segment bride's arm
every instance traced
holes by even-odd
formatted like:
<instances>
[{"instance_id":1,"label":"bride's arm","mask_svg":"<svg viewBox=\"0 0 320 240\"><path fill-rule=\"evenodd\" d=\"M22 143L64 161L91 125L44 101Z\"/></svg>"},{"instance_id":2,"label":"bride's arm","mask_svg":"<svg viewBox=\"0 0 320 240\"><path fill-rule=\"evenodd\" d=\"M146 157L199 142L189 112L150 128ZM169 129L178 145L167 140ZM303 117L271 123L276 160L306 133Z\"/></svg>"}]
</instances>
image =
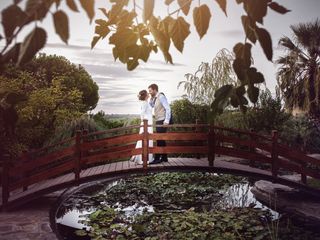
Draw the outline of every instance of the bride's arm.
<instances>
[{"instance_id":1,"label":"bride's arm","mask_svg":"<svg viewBox=\"0 0 320 240\"><path fill-rule=\"evenodd\" d=\"M141 115L140 113L141 121L143 121L144 119L148 119L147 114L148 102L143 102L141 106Z\"/></svg>"}]
</instances>

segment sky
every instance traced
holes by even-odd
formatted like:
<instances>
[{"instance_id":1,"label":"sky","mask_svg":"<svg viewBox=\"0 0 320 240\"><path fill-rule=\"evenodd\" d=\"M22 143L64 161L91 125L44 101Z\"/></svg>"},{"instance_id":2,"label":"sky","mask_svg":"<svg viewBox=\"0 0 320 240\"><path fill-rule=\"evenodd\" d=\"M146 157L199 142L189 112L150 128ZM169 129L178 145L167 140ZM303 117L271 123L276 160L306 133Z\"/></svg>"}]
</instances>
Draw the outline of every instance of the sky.
<instances>
[{"instance_id":1,"label":"sky","mask_svg":"<svg viewBox=\"0 0 320 240\"><path fill-rule=\"evenodd\" d=\"M145 89L152 83L158 84L161 92L165 93L170 102L180 98L184 94L183 88L177 89L178 83L185 80L185 74L194 73L202 62L211 62L215 55L223 48L232 51L233 46L238 42L242 42L245 38L240 18L244 13L241 5L236 4L236 0L228 0L227 11L228 18L224 14L214 0L201 0L202 4L208 4L212 13L209 30L205 36L200 40L193 25L191 24L191 35L186 39L184 50L182 54L171 45L170 50L173 57L174 65L166 64L161 52L152 53L147 63L140 62L139 66L133 71L128 71L125 65L113 59L112 52L112 46L108 44L107 38L99 42L92 51L90 47L91 41L94 34L94 21L90 26L88 18L82 10L78 13L70 12L64 4L60 7L68 13L70 24L70 37L68 45L64 44L55 33L51 14L49 13L44 21L38 25L44 27L48 33L47 46L40 52L65 56L73 63L82 65L90 74L99 87L100 100L94 112L102 110L108 114L116 113L135 114L139 113L140 106L137 95L140 90ZM263 26L271 33L274 50L274 61L282 52L277 46L278 40L284 35L291 36L290 26L303 22L309 22L319 18L320 0L276 0L281 4L292 11L284 15L279 14L269 9ZM266 85L273 93L276 85L276 71L277 67L274 63L267 61L258 42L253 48L254 65L265 75ZM155 0L155 15L164 17L167 13L167 9L163 5L164 0ZM108 0L96 0L96 14L95 19L102 17L98 8L103 7L109 9L110 5ZM34 26L28 26L20 35L17 41L22 41L25 36ZM11 4L12 0L0 0L0 11ZM175 11L176 5L170 6L170 12ZM192 14L189 13L188 20L192 23ZM193 6L197 5L199 1L193 1ZM143 0L136 0L142 5ZM51 13L55 10L53 6Z\"/></svg>"}]
</instances>

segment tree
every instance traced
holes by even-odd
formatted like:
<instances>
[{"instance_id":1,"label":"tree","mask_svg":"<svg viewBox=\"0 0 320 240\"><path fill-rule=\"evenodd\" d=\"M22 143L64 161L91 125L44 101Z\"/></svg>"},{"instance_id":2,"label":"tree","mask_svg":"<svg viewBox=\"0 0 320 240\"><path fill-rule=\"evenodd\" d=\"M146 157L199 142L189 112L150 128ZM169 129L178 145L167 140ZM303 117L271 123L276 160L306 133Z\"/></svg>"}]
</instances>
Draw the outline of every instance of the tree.
<instances>
[{"instance_id":1,"label":"tree","mask_svg":"<svg viewBox=\"0 0 320 240\"><path fill-rule=\"evenodd\" d=\"M226 49L221 49L217 54L210 64L205 62L201 63L197 71L193 74L189 73L185 75L186 80L179 83L178 87L181 87L183 84L184 89L187 93L187 97L192 103L196 103L202 105L211 105L214 100L214 94L217 90L223 86L228 84L237 85L237 77L232 67L232 62L234 59L234 55Z\"/></svg>"},{"instance_id":2,"label":"tree","mask_svg":"<svg viewBox=\"0 0 320 240\"><path fill-rule=\"evenodd\" d=\"M283 48L285 52L284 56L280 57L277 62L280 66L277 75L278 83L285 100L286 105L289 109L298 108L304 110L312 116L319 118L320 116L320 34L320 22L318 18L315 22L303 23L291 27L293 34L292 39L286 36L280 39L279 46Z\"/></svg>"},{"instance_id":3,"label":"tree","mask_svg":"<svg viewBox=\"0 0 320 240\"><path fill-rule=\"evenodd\" d=\"M0 129L0 139L2 144L7 141L23 145L26 149L40 147L48 140L58 127L79 117L95 106L98 100L98 88L88 73L81 67L72 64L63 57L41 55L22 67L17 67L11 64L6 65L0 77L0 88L7 94L0 95L1 98L5 100L0 102L1 108L6 110L0 119L1 124ZM94 101L87 101L84 96L91 97ZM51 63L54 61L59 68L55 69ZM17 96L21 96L23 101L19 101Z\"/></svg>"},{"instance_id":4,"label":"tree","mask_svg":"<svg viewBox=\"0 0 320 240\"><path fill-rule=\"evenodd\" d=\"M128 70L133 70L138 66L140 60L147 62L151 52L160 50L163 54L166 62L173 62L170 52L170 45L173 44L176 49L183 53L184 42L190 33L190 25L182 15L188 15L191 11L193 15L193 23L200 38L206 34L210 24L211 16L211 11L206 4L199 4L191 9L193 0L165 0L169 10L167 16L155 18L154 0L143 0L143 7L135 0L130 1L132 8L129 7L129 0L109 0L112 6L109 10L102 8L98 9L104 14L104 19L96 19L95 35L90 46L94 47L97 42L109 36L109 44L113 46L113 57L127 65ZM243 100L248 97L251 102L257 102L259 91L255 84L264 82L264 76L251 65L251 52L252 44L259 42L268 60L272 60L273 53L270 33L263 26L263 22L269 8L281 14L288 12L286 8L271 0L235 0L238 4L243 6L245 13L241 18L246 37L243 43L237 43L233 50L236 57L233 63L233 68L241 84L237 87L229 84L222 87L215 93L215 98L212 107L220 112L229 104L245 110L248 101ZM52 13L55 30L62 40L67 43L69 38L69 24L67 15L60 6L61 0L28 0L24 11L19 5L22 0L15 0L13 4L2 11L2 22L4 30L4 46L0 54L0 63L6 63L10 61L22 65L29 61L46 43L46 31L36 25L23 42L15 41L23 28L33 22L39 21L46 17L48 12ZM85 11L91 22L95 15L94 0L80 0L81 6ZM77 12L78 7L74 0L67 0L67 7ZM226 15L227 0L215 0ZM171 12L172 7L177 8Z\"/></svg>"}]
</instances>

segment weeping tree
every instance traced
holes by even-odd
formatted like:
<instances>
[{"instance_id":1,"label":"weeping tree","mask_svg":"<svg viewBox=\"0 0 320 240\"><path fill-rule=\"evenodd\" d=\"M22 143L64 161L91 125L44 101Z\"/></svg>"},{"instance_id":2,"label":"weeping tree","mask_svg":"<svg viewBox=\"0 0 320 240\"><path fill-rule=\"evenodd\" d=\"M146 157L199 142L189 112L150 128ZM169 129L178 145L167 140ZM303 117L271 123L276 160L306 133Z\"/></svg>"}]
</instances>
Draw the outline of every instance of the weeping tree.
<instances>
[{"instance_id":1,"label":"weeping tree","mask_svg":"<svg viewBox=\"0 0 320 240\"><path fill-rule=\"evenodd\" d=\"M301 109L309 114L313 117L320 118L320 21L318 19L313 22L297 24L299 25L290 26L293 33L291 38L286 36L280 39L279 46L286 52L276 61L279 66L277 76L278 84L285 101L286 107L291 110L295 108Z\"/></svg>"},{"instance_id":2,"label":"weeping tree","mask_svg":"<svg viewBox=\"0 0 320 240\"><path fill-rule=\"evenodd\" d=\"M234 54L226 49L221 49L213 59L211 63L204 62L200 64L197 70L194 74L188 72L185 76L186 80L179 83L178 88L183 86L186 93L186 97L193 103L203 105L210 105L214 100L214 95L217 90L223 86L230 84L236 86L238 85L238 79L232 67L232 62L235 58Z\"/></svg>"}]
</instances>

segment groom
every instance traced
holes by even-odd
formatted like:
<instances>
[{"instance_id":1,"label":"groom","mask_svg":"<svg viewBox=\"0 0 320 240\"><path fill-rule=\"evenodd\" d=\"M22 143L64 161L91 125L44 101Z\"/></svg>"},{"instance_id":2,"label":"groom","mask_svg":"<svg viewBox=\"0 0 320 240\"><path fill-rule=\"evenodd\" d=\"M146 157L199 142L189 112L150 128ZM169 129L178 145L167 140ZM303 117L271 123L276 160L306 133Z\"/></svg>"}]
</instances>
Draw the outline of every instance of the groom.
<instances>
[{"instance_id":1,"label":"groom","mask_svg":"<svg viewBox=\"0 0 320 240\"><path fill-rule=\"evenodd\" d=\"M158 86L155 84L151 84L148 88L149 94L151 95L150 104L154 109L154 113L156 122L156 125L166 125L170 124L172 120L171 115L171 109L166 97L163 93L159 93L158 90ZM155 164L163 162L167 162L168 160L167 154L155 154L155 156L154 161L149 164ZM163 133L167 132L167 128L160 127L156 127L156 132L159 133ZM165 147L167 143L163 140L157 140L157 146Z\"/></svg>"}]
</instances>

